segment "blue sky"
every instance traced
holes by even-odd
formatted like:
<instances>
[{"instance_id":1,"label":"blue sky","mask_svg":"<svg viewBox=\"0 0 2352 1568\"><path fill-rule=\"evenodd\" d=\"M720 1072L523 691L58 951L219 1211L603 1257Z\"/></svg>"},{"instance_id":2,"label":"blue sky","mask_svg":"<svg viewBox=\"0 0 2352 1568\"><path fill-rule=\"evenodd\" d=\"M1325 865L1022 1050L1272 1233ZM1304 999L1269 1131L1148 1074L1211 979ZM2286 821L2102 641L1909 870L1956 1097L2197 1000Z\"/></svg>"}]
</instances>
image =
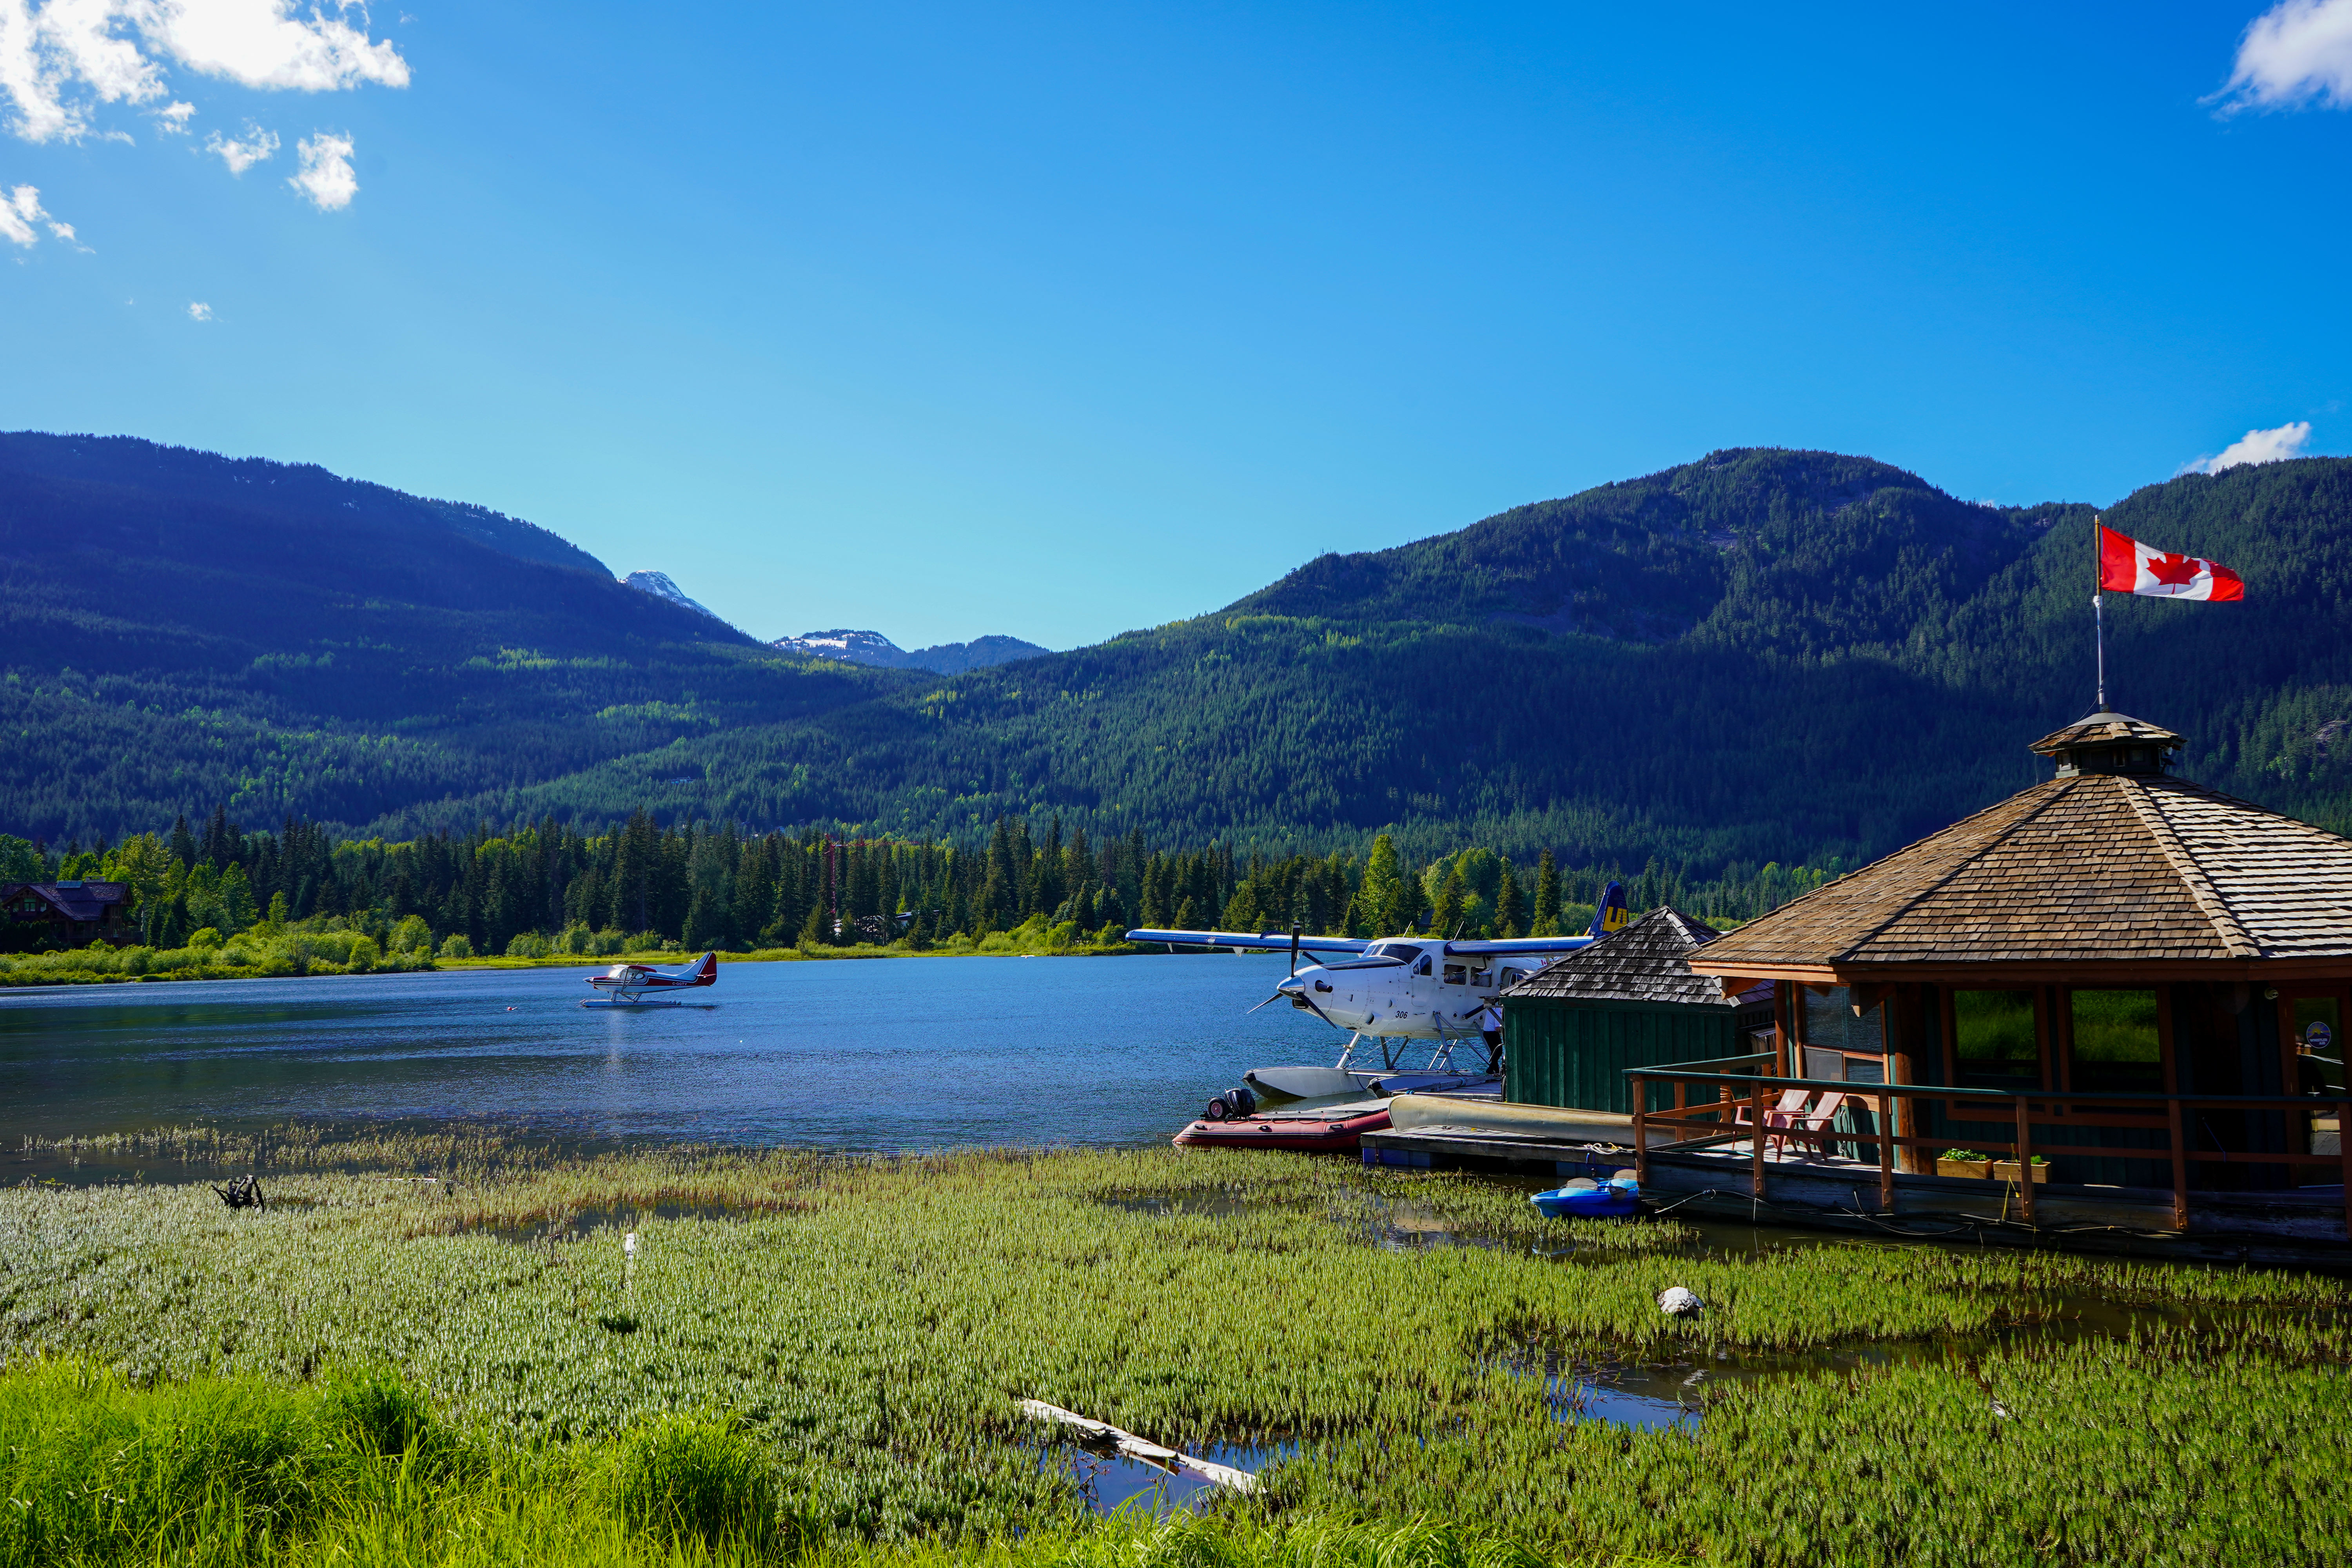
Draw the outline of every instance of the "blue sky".
<instances>
[{"instance_id":1,"label":"blue sky","mask_svg":"<svg viewBox=\"0 0 2352 1568\"><path fill-rule=\"evenodd\" d=\"M806 6L466 5L296 10L282 0L0 0L0 427L107 432L299 462L530 517L626 570L653 567L757 636L870 626L909 647L1001 631L1062 647L1222 605L1322 551L1380 548L1729 446L1790 445L1871 454L1969 499L2111 500L2265 429L2267 451L2351 452L2352 0L2051 7Z\"/></svg>"}]
</instances>

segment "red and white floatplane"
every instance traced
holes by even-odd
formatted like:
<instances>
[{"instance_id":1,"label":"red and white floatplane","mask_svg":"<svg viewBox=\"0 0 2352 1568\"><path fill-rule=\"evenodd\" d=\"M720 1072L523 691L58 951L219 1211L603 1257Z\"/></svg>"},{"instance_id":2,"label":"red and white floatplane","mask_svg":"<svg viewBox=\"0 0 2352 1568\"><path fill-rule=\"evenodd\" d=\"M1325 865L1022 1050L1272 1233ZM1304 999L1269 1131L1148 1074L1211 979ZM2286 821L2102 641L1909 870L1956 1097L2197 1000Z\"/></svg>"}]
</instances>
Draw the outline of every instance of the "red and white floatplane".
<instances>
[{"instance_id":1,"label":"red and white floatplane","mask_svg":"<svg viewBox=\"0 0 2352 1568\"><path fill-rule=\"evenodd\" d=\"M715 952L706 953L689 964L670 968L661 968L638 963L620 963L603 974L590 976L586 982L601 993L596 998L582 1003L583 1006L600 1008L674 1007L686 1005L678 997L651 994L705 987L715 984L718 970Z\"/></svg>"}]
</instances>

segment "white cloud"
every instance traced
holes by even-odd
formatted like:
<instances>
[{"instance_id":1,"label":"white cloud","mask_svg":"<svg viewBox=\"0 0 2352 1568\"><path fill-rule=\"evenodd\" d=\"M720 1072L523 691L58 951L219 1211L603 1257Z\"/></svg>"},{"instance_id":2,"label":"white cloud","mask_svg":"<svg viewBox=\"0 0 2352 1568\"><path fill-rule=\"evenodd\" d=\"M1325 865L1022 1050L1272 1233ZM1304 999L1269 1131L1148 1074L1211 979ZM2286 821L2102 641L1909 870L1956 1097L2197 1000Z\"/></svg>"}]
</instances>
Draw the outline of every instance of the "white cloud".
<instances>
[{"instance_id":1,"label":"white cloud","mask_svg":"<svg viewBox=\"0 0 2352 1568\"><path fill-rule=\"evenodd\" d=\"M280 141L276 133L262 130L248 121L246 127L247 135L243 141L224 138L215 132L204 145L204 151L219 155L233 175L240 175L253 164L269 158L279 148Z\"/></svg>"},{"instance_id":2,"label":"white cloud","mask_svg":"<svg viewBox=\"0 0 2352 1568\"><path fill-rule=\"evenodd\" d=\"M321 212L347 208L359 188L350 159L354 146L352 138L321 132L298 142L299 171L287 182L313 203Z\"/></svg>"},{"instance_id":3,"label":"white cloud","mask_svg":"<svg viewBox=\"0 0 2352 1568\"><path fill-rule=\"evenodd\" d=\"M33 225L47 217L38 199L38 188L29 185L18 185L0 195L0 237L22 247L28 247L37 243L39 237Z\"/></svg>"},{"instance_id":4,"label":"white cloud","mask_svg":"<svg viewBox=\"0 0 2352 1568\"><path fill-rule=\"evenodd\" d=\"M154 111L152 116L159 131L168 134L186 134L188 122L196 112L194 104L184 101L174 101Z\"/></svg>"},{"instance_id":5,"label":"white cloud","mask_svg":"<svg viewBox=\"0 0 2352 1568\"><path fill-rule=\"evenodd\" d=\"M206 322L214 320L214 311L208 303L192 301L187 308L187 313L191 320L199 322Z\"/></svg>"},{"instance_id":6,"label":"white cloud","mask_svg":"<svg viewBox=\"0 0 2352 1568\"><path fill-rule=\"evenodd\" d=\"M324 91L375 84L404 88L410 68L392 44L367 37L367 13L350 0L320 0L298 16L295 0L0 0L0 88L14 110L12 130L28 141L78 140L92 132L95 109L110 101L144 102L166 97L163 62L255 88ZM159 121L180 129L192 110L174 103L159 112Z\"/></svg>"},{"instance_id":7,"label":"white cloud","mask_svg":"<svg viewBox=\"0 0 2352 1568\"><path fill-rule=\"evenodd\" d=\"M89 251L78 242L73 226L58 220L42 207L37 188L29 184L20 184L0 193L0 238L25 248L37 244L39 237L36 226L45 226L56 239L79 250Z\"/></svg>"},{"instance_id":8,"label":"white cloud","mask_svg":"<svg viewBox=\"0 0 2352 1568\"><path fill-rule=\"evenodd\" d=\"M2293 108L2316 103L2326 107L2352 108L2352 0L2284 0L2250 24L2240 43L2232 74L2222 93L2223 113L2248 108Z\"/></svg>"},{"instance_id":9,"label":"white cloud","mask_svg":"<svg viewBox=\"0 0 2352 1568\"><path fill-rule=\"evenodd\" d=\"M409 68L389 41L371 41L364 29L343 21L344 5L331 17L319 5L305 19L294 16L292 0L128 0L142 34L180 63L202 74L228 78L249 87L318 91L354 88L369 82L404 88L409 82ZM79 0L82 4L101 5L109 0Z\"/></svg>"},{"instance_id":10,"label":"white cloud","mask_svg":"<svg viewBox=\"0 0 2352 1568\"><path fill-rule=\"evenodd\" d=\"M2218 456L2198 459L2184 467L2180 473L2198 472L2215 474L2234 467L2273 462L2300 457L2311 435L2312 425L2307 422L2292 422L2275 428L2249 430L2244 437L2223 449Z\"/></svg>"}]
</instances>

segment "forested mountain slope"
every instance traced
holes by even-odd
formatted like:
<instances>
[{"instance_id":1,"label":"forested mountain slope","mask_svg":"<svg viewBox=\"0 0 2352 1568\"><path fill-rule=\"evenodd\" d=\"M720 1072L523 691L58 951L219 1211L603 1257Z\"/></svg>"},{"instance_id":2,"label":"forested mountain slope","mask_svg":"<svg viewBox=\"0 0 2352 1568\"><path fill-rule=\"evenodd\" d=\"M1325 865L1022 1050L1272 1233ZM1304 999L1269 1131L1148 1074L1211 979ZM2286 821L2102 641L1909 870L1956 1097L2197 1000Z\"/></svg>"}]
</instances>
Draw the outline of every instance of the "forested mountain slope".
<instances>
[{"instance_id":1,"label":"forested mountain slope","mask_svg":"<svg viewBox=\"0 0 2352 1568\"><path fill-rule=\"evenodd\" d=\"M1325 557L1221 613L887 695L806 721L713 734L462 808L408 814L387 826L456 822L487 807L606 820L637 804L770 826L829 820L908 834L972 832L1001 814L1058 813L1100 835L1139 826L1155 838L1338 847L1389 826L1416 853L1477 842L1521 855L1549 844L1575 863L1657 856L1706 873L1744 863L1874 857L2040 776L2024 742L2085 711L2093 696L2088 507L1994 508L1960 502L1899 469L1832 454L1751 449L1507 513L1453 534L1370 555ZM2352 538L2352 462L2313 459L2178 479L2135 494L2107 514L2115 527L2231 563L2250 584L2243 606L2109 598L2111 698L2189 735L2189 771L2217 785L2325 822L2352 816L2352 780L2339 739L2352 715L2343 541ZM695 782L646 788L667 771Z\"/></svg>"},{"instance_id":2,"label":"forested mountain slope","mask_svg":"<svg viewBox=\"0 0 2352 1568\"><path fill-rule=\"evenodd\" d=\"M547 531L477 508L422 500L304 468L229 459L124 439L0 435L0 791L7 828L57 838L144 829L216 800L257 823L291 812L353 824L415 805L554 776L717 727L798 716L871 696L892 678L781 657L705 616L618 584L600 563Z\"/></svg>"},{"instance_id":3,"label":"forested mountain slope","mask_svg":"<svg viewBox=\"0 0 2352 1568\"><path fill-rule=\"evenodd\" d=\"M2090 509L1971 505L1886 465L1829 453L1732 450L1381 552L1321 558L1217 614L954 677L794 661L728 641L703 618L549 563L509 560L535 586L474 611L418 584L356 639L343 612L275 632L278 655L189 610L142 614L111 655L97 631L131 581L208 570L225 538L170 554L137 535L110 560L71 569L8 534L5 603L12 677L0 722L58 738L101 711L117 752L153 749L136 791L107 776L58 786L87 805L18 816L16 831L142 827L221 798L255 821L287 805L389 836L547 816L593 827L631 814L907 835L977 836L1000 816L1059 816L1099 837L1140 828L1152 842L1358 848L1382 828L1423 858L1475 841L1521 857L1551 846L1573 865L1662 859L1702 877L1767 862L1854 860L1897 847L2040 775L2025 742L2082 713L2092 700ZM2188 772L2229 791L2331 825L2352 821L2352 625L2344 544L2352 538L2352 460L2303 459L2149 486L2107 513L2116 528L2230 563L2247 578L2247 604L2206 605L2108 596L2110 697L2189 736ZM312 519L301 546L354 572L372 549ZM574 612L592 587L656 620ZM0 474L12 531L33 482ZM26 773L4 779L12 803L34 794ZM82 697L92 670L129 685ZM198 674L153 675L179 658Z\"/></svg>"}]
</instances>

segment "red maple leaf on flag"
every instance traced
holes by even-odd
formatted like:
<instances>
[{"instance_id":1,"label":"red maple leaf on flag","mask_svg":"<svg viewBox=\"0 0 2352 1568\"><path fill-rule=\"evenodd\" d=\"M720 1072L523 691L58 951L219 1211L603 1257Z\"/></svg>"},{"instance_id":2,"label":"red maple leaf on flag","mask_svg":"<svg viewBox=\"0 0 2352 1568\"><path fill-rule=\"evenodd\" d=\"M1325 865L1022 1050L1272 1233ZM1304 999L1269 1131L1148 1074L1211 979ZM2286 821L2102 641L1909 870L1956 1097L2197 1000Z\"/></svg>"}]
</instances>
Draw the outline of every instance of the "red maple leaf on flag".
<instances>
[{"instance_id":1,"label":"red maple leaf on flag","mask_svg":"<svg viewBox=\"0 0 2352 1568\"><path fill-rule=\"evenodd\" d=\"M2199 574L2200 560L2176 553L2153 554L2146 559L2145 567L2158 584L2184 585L2193 583Z\"/></svg>"}]
</instances>

